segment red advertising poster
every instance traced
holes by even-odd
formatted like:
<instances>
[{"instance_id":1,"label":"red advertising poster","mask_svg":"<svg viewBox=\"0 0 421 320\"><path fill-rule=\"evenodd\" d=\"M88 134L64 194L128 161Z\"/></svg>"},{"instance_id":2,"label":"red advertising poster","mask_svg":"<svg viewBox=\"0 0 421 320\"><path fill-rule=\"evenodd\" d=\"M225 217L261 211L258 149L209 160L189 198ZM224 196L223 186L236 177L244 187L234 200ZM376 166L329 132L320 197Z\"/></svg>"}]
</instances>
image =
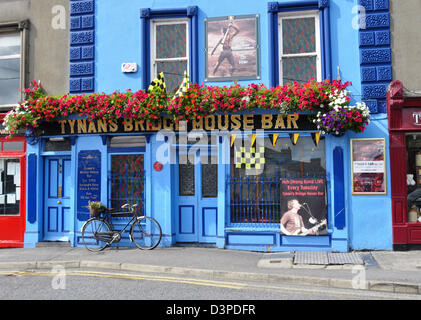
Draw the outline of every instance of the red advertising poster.
<instances>
[{"instance_id":1,"label":"red advertising poster","mask_svg":"<svg viewBox=\"0 0 421 320\"><path fill-rule=\"evenodd\" d=\"M386 194L385 151L385 138L380 138L378 139L351 139L352 187L352 194Z\"/></svg>"},{"instance_id":2,"label":"red advertising poster","mask_svg":"<svg viewBox=\"0 0 421 320\"><path fill-rule=\"evenodd\" d=\"M327 235L326 220L327 216L326 203L326 181L322 178L286 178L281 180L281 198L282 202L281 229L281 233L285 235L299 236L314 235Z\"/></svg>"}]
</instances>

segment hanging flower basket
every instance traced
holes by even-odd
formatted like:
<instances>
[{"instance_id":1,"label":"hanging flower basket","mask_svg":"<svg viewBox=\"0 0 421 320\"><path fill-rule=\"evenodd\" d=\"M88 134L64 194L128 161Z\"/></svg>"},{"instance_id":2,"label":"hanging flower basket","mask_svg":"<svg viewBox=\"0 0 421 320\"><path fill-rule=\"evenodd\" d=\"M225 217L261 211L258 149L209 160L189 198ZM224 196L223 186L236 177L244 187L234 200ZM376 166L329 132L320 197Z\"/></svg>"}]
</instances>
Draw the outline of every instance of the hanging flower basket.
<instances>
[{"instance_id":1,"label":"hanging flower basket","mask_svg":"<svg viewBox=\"0 0 421 320\"><path fill-rule=\"evenodd\" d=\"M257 109L270 109L275 110L282 114L301 112L306 113L310 119L322 133L329 134L349 130L359 133L364 131L366 125L370 123L370 113L368 107L363 103L358 103L354 106L350 105L349 91L345 90L351 83L347 82L343 84L338 81L325 80L320 82L313 79L302 85L296 82L269 88L262 84L249 84L246 88L236 83L228 87L209 86L190 83L188 88L182 96L174 96L164 92L140 90L136 92L129 90L125 93L115 92L111 94L97 93L78 95L48 96L44 94L42 86L36 82L31 83L32 88L24 90L28 100L22 101L5 116L3 124L11 137L20 129L32 130L38 127L40 123L56 121L73 116L85 117L88 121L99 120L109 123L115 122L122 118L129 118L135 120L143 120L147 126L151 126L164 114L168 115L174 122L196 120L211 114L219 113L252 112Z\"/></svg>"},{"instance_id":2,"label":"hanging flower basket","mask_svg":"<svg viewBox=\"0 0 421 320\"><path fill-rule=\"evenodd\" d=\"M106 209L106 207L99 201L89 201L89 203L88 207L90 211L90 215L93 217L99 217L101 213L105 211Z\"/></svg>"}]
</instances>

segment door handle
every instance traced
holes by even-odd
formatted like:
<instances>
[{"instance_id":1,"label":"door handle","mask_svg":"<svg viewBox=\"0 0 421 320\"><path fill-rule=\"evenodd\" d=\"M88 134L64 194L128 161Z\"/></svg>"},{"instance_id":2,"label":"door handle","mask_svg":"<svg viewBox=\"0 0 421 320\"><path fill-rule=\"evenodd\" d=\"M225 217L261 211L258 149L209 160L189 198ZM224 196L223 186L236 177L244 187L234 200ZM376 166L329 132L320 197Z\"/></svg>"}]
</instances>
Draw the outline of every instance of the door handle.
<instances>
[{"instance_id":1,"label":"door handle","mask_svg":"<svg viewBox=\"0 0 421 320\"><path fill-rule=\"evenodd\" d=\"M58 202L57 200L57 204L59 204L63 203L59 200Z\"/></svg>"}]
</instances>

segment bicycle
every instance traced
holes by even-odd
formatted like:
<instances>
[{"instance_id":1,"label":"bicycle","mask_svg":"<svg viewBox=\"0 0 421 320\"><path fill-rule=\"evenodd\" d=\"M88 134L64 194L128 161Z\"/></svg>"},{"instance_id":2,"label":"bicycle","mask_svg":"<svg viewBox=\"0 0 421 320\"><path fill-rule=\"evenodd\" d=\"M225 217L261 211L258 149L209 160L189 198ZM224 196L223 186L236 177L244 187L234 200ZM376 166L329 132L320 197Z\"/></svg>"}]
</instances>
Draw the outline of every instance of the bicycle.
<instances>
[{"instance_id":1,"label":"bicycle","mask_svg":"<svg viewBox=\"0 0 421 320\"><path fill-rule=\"evenodd\" d=\"M129 235L130 240L135 244L137 248L144 250L151 250L158 246L162 237L162 230L159 224L154 218L145 216L139 216L135 209L139 205L135 204L131 205L127 203L120 207L124 210L128 208L128 211L113 212L113 209L107 209L100 213L99 217L93 217L86 221L82 227L82 241L88 251L97 252L101 251L110 246L114 243L118 243L121 239L121 235L125 232L127 227L131 224ZM118 215L130 214L133 216L121 231L114 230L111 219L111 214Z\"/></svg>"}]
</instances>

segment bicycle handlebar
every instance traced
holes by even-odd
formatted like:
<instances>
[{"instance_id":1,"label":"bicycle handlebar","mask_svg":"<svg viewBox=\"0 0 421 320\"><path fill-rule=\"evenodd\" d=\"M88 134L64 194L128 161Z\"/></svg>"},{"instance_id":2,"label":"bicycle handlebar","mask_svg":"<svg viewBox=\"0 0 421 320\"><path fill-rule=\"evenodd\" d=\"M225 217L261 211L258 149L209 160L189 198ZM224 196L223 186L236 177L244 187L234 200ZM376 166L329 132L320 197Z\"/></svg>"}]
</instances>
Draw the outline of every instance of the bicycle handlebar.
<instances>
[{"instance_id":1,"label":"bicycle handlebar","mask_svg":"<svg viewBox=\"0 0 421 320\"><path fill-rule=\"evenodd\" d=\"M131 205L128 203L125 204L120 207L123 209L124 209L128 208L133 209L137 207L139 205L136 203L132 205Z\"/></svg>"}]
</instances>

